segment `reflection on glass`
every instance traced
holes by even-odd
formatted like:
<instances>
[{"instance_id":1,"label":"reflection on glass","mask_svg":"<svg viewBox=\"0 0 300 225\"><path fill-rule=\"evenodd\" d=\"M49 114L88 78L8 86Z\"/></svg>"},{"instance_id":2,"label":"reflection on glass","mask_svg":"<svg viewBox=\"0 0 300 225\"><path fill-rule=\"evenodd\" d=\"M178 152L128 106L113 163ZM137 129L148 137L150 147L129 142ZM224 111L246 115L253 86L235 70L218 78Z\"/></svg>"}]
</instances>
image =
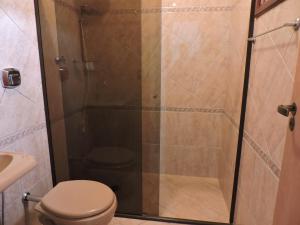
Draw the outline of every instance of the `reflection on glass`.
<instances>
[{"instance_id":1,"label":"reflection on glass","mask_svg":"<svg viewBox=\"0 0 300 225\"><path fill-rule=\"evenodd\" d=\"M247 30L250 8L250 1L227 1L221 6L217 1L141 0L122 1L104 0L65 0L61 1L43 0L39 4L45 69L55 169L57 181L72 179L91 179L107 184L117 195L119 213L177 218L203 221L228 222L230 210L241 103L242 96L244 64L243 56L246 50ZM235 33L240 33L240 38L236 39ZM64 61L54 61L58 57Z\"/></svg>"}]
</instances>

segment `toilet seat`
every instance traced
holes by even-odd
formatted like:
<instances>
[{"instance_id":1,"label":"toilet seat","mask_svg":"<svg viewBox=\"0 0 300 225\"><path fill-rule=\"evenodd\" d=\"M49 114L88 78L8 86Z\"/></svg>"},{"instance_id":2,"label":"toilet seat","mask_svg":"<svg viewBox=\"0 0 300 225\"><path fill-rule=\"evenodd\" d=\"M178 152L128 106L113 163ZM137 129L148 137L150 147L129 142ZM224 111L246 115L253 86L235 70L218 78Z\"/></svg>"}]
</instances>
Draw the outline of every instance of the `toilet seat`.
<instances>
[{"instance_id":1,"label":"toilet seat","mask_svg":"<svg viewBox=\"0 0 300 225\"><path fill-rule=\"evenodd\" d=\"M59 217L56 216L46 211L41 207L41 203L38 203L35 208L39 213L39 218L40 222L44 225L108 225L112 219L114 215L117 205L117 203L116 198L113 204L109 209L102 213L94 216L81 219L67 219Z\"/></svg>"},{"instance_id":2,"label":"toilet seat","mask_svg":"<svg viewBox=\"0 0 300 225\"><path fill-rule=\"evenodd\" d=\"M103 184L95 181L79 180L69 181L59 183L58 185L48 192L36 206L35 208L39 213L39 221L45 225L108 225L113 217L117 207L117 201L115 195L110 188Z\"/></svg>"},{"instance_id":3,"label":"toilet seat","mask_svg":"<svg viewBox=\"0 0 300 225\"><path fill-rule=\"evenodd\" d=\"M101 214L105 212L113 206L116 202L115 196L111 189L105 185L101 183L93 181L81 180L77 180L73 181L68 181L60 183L44 196L39 204L41 209L49 214L61 218L74 220L75 219L82 219L92 217Z\"/></svg>"}]
</instances>

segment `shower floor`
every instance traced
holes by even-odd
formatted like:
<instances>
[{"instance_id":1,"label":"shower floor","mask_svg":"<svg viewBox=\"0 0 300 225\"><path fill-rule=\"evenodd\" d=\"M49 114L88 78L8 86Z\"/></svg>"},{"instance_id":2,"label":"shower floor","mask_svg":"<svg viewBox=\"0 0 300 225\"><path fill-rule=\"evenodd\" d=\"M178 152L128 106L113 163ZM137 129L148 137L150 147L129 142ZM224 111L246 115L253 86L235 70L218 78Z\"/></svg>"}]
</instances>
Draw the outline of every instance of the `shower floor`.
<instances>
[{"instance_id":1,"label":"shower floor","mask_svg":"<svg viewBox=\"0 0 300 225\"><path fill-rule=\"evenodd\" d=\"M185 219L205 221L223 222L226 223L229 221L229 213L222 192L220 188L218 179L214 178L193 177L173 175L161 174L160 179L160 197L159 212L160 216Z\"/></svg>"}]
</instances>

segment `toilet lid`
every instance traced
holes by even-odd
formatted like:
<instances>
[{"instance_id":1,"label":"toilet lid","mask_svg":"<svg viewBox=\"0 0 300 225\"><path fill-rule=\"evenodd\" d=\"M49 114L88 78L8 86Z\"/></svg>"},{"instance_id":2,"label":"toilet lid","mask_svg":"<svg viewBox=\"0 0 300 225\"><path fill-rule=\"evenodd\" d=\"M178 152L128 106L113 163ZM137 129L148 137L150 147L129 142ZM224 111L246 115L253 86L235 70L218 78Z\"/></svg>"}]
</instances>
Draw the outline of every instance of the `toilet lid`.
<instances>
[{"instance_id":1,"label":"toilet lid","mask_svg":"<svg viewBox=\"0 0 300 225\"><path fill-rule=\"evenodd\" d=\"M101 213L105 211L110 208L113 204L115 200L115 196L111 189L105 185L101 183L93 181L79 180L71 181L61 182L50 191L46 196L42 198L41 203L41 207L45 210L59 217L71 219L79 219L93 216Z\"/></svg>"}]
</instances>

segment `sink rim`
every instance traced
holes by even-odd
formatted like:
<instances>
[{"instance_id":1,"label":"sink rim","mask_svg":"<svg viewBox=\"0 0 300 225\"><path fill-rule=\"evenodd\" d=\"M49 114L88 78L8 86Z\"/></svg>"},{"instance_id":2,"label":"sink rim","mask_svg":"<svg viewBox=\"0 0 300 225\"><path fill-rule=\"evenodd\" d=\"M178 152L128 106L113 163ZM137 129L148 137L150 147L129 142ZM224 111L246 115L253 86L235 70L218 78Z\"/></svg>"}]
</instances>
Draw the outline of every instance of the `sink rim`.
<instances>
[{"instance_id":1,"label":"sink rim","mask_svg":"<svg viewBox=\"0 0 300 225\"><path fill-rule=\"evenodd\" d=\"M4 191L11 185L21 178L30 171L37 165L37 163L33 156L24 154L25 153L12 152L5 151L1 152L0 153L0 158L2 154L3 155L8 155L12 157L12 159L9 164L4 169L0 171L0 192Z\"/></svg>"},{"instance_id":2,"label":"sink rim","mask_svg":"<svg viewBox=\"0 0 300 225\"><path fill-rule=\"evenodd\" d=\"M0 170L0 174L6 170L10 165L12 162L14 158L12 154L0 154ZM1 158L4 157L3 161L5 161L3 162L5 163L3 167L1 164L2 160ZM6 160L4 159L8 157L8 158L10 159Z\"/></svg>"}]
</instances>

